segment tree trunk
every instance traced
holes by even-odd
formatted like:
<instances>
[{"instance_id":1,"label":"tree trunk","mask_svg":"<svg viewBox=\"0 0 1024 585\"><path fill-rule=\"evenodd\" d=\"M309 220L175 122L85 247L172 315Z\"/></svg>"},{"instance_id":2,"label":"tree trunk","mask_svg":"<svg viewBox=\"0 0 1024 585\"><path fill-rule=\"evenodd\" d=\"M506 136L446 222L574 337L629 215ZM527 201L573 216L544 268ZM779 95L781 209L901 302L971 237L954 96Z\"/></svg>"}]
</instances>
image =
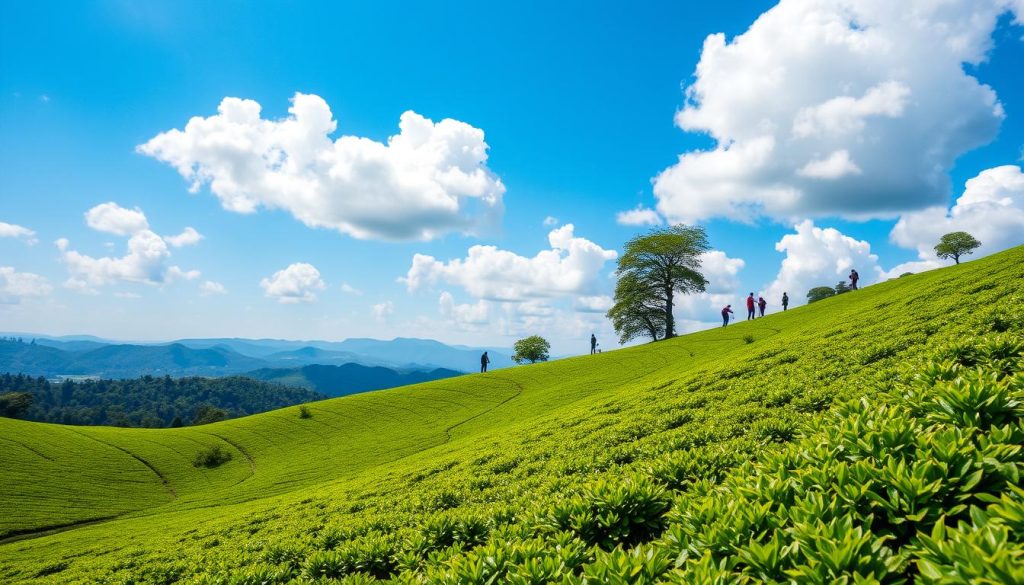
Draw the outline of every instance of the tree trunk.
<instances>
[{"instance_id":1,"label":"tree trunk","mask_svg":"<svg viewBox=\"0 0 1024 585\"><path fill-rule=\"evenodd\" d=\"M665 339L669 339L675 337L674 328L673 305L673 289L671 286L666 289L666 303L665 310L666 328Z\"/></svg>"},{"instance_id":2,"label":"tree trunk","mask_svg":"<svg viewBox=\"0 0 1024 585\"><path fill-rule=\"evenodd\" d=\"M959 254L955 254L954 256L955 264L958 265L959 263Z\"/></svg>"}]
</instances>

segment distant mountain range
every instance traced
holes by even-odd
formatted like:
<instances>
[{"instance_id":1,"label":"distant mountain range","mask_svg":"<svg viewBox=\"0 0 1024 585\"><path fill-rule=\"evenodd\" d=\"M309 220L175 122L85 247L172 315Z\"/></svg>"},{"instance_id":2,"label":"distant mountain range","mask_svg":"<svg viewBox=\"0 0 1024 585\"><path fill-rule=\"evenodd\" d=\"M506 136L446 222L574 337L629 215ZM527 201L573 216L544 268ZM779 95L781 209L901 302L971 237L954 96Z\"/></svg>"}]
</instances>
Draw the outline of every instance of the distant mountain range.
<instances>
[{"instance_id":1,"label":"distant mountain range","mask_svg":"<svg viewBox=\"0 0 1024 585\"><path fill-rule=\"evenodd\" d=\"M264 372L253 377L273 376L305 382L293 384L331 394L330 388L321 389L321 384L341 388L375 389L445 377L477 369L481 349L449 346L433 340L399 338L389 341L369 339L351 339L339 342L225 338L209 339L183 339L168 343L120 343L89 336L50 337L25 333L0 333L3 338L21 338L21 342L8 340L0 341L0 372L20 373L51 378L62 376L94 376L104 378L132 378L144 375L164 376L224 376ZM511 358L500 351L488 350L492 369L511 366ZM331 366L364 366L339 370L303 370L306 365ZM339 386L342 373L352 376L351 384Z\"/></svg>"}]
</instances>

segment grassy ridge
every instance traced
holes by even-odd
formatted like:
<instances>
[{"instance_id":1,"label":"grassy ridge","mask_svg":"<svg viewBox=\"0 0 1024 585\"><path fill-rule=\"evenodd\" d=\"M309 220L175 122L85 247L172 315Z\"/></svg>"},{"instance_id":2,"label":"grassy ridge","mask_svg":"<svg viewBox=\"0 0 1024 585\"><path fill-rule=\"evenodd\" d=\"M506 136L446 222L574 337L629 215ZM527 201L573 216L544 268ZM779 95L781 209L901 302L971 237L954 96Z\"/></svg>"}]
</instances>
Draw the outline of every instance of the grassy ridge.
<instances>
[{"instance_id":1,"label":"grassy ridge","mask_svg":"<svg viewBox=\"0 0 1024 585\"><path fill-rule=\"evenodd\" d=\"M483 546L510 557L509 566L554 563L555 569L531 568L542 579L591 574L591 581L607 582L636 555L651 554L640 570L665 579L675 558L656 571L664 559L647 544L662 536L685 495L722 481L733 467L778 451L834 402L882 392L933 348L967 336L1020 330L1024 250L1018 249L960 266L892 281L786 313L642 347L316 403L305 420L295 407L195 429L156 430L75 428L0 420L0 437L12 447L0 450L0 505L20 512L0 517L0 531L22 537L0 545L0 580L172 582L180 578L232 582L358 575L444 582L481 582L491 577L473 547ZM216 444L233 451L232 461L209 471L190 464L199 448ZM100 519L104 521L31 538L33 532Z\"/></svg>"}]
</instances>

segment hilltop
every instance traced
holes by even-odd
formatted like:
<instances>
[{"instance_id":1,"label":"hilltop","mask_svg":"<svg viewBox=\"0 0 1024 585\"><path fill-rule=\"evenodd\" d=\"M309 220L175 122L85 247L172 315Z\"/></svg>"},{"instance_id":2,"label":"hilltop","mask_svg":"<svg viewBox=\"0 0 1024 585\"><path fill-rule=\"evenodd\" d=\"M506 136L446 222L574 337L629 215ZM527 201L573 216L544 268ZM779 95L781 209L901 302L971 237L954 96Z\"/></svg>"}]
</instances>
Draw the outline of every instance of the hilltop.
<instances>
[{"instance_id":1,"label":"hilltop","mask_svg":"<svg viewBox=\"0 0 1024 585\"><path fill-rule=\"evenodd\" d=\"M1024 377L1024 247L968 263L895 280L762 319L627 349L312 403L308 419L294 407L195 428L153 430L68 427L1 419L0 507L18 512L0 517L0 581L270 583L318 579L362 583L392 577L403 583L582 583L804 581L896 582L900 579L1007 582L1021 581L1023 491L1015 487L1024 468ZM197 453L216 446L232 455L220 467L193 466Z\"/></svg>"}]
</instances>

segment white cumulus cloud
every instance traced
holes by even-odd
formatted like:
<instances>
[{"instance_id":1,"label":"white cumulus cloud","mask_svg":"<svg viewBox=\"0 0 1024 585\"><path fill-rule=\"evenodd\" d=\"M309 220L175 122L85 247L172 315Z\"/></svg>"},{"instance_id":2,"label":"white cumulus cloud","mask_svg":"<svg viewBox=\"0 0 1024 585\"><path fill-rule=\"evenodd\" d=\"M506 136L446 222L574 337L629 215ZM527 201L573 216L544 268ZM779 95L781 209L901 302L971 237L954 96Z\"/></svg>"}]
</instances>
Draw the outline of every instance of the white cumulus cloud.
<instances>
[{"instance_id":1,"label":"white cumulus cloud","mask_svg":"<svg viewBox=\"0 0 1024 585\"><path fill-rule=\"evenodd\" d=\"M639 205L635 208L630 210L618 212L616 215L616 221L621 225L631 226L660 225L662 221L657 212L651 209Z\"/></svg>"},{"instance_id":2,"label":"white cumulus cloud","mask_svg":"<svg viewBox=\"0 0 1024 585\"><path fill-rule=\"evenodd\" d=\"M150 228L148 221L142 210L137 207L132 209L124 208L114 202L108 202L96 206L88 210L85 214L87 225L91 228L101 232L124 236L129 236Z\"/></svg>"},{"instance_id":3,"label":"white cumulus cloud","mask_svg":"<svg viewBox=\"0 0 1024 585\"><path fill-rule=\"evenodd\" d=\"M531 258L491 246L477 245L470 248L466 258L442 262L431 256L420 254L415 255L408 273L402 280L411 291L440 281L461 287L473 297L492 300L519 301L537 298L593 293L598 286L598 275L606 263L618 257L616 251L604 249L589 240L575 236L573 223L551 230L548 236L550 247Z\"/></svg>"},{"instance_id":4,"label":"white cumulus cloud","mask_svg":"<svg viewBox=\"0 0 1024 585\"><path fill-rule=\"evenodd\" d=\"M783 0L760 16L743 34L728 40L723 33L708 36L676 123L684 131L706 133L716 142L712 149L687 152L653 180L658 212L671 222L691 222L719 217L748 222L763 216L789 221L810 216L888 217L942 203L949 195L948 170L959 155L993 139L1005 114L994 90L975 79L964 66L981 63L992 45L991 36L1000 16L1013 9L1019 22L1024 15L1020 0L903 0Z\"/></svg>"},{"instance_id":5,"label":"white cumulus cloud","mask_svg":"<svg viewBox=\"0 0 1024 585\"><path fill-rule=\"evenodd\" d=\"M55 243L61 254L61 259L70 274L65 286L82 292L95 293L98 287L120 282L140 283L153 285L169 283L178 280L193 280L201 276L198 270L187 270L167 263L171 255L167 240L150 230L148 220L140 208L127 209L112 201L93 207L85 213L86 224L93 229L101 232L129 236L126 255L118 257L112 256L94 257L72 249L68 239L60 238ZM188 239L190 227L180 236Z\"/></svg>"},{"instance_id":6,"label":"white cumulus cloud","mask_svg":"<svg viewBox=\"0 0 1024 585\"><path fill-rule=\"evenodd\" d=\"M387 320L389 316L393 314L395 309L392 301L386 301L371 305L371 313L377 321L383 321Z\"/></svg>"},{"instance_id":7,"label":"white cumulus cloud","mask_svg":"<svg viewBox=\"0 0 1024 585\"><path fill-rule=\"evenodd\" d=\"M955 231L967 231L983 244L974 254L980 256L1024 243L1024 172L1017 165L1005 165L985 170L967 181L963 192L951 208L938 206L903 215L890 233L890 240L901 247L918 250L919 260L902 264L890 270L886 276L893 277L907 271L917 272L949 264L937 258L934 248L943 234Z\"/></svg>"},{"instance_id":8,"label":"white cumulus cloud","mask_svg":"<svg viewBox=\"0 0 1024 585\"><path fill-rule=\"evenodd\" d=\"M205 296L218 295L226 294L227 290L224 285L218 282L207 280L202 283L199 287L201 294Z\"/></svg>"},{"instance_id":9,"label":"white cumulus cloud","mask_svg":"<svg viewBox=\"0 0 1024 585\"><path fill-rule=\"evenodd\" d=\"M280 303L288 304L312 302L316 300L316 292L324 289L326 286L318 270L312 265L308 263L294 263L283 269L278 271L268 278L263 278L260 283L266 297L275 299Z\"/></svg>"},{"instance_id":10,"label":"white cumulus cloud","mask_svg":"<svg viewBox=\"0 0 1024 585\"><path fill-rule=\"evenodd\" d=\"M231 97L223 99L215 116L191 118L183 130L171 129L138 146L138 151L173 166L190 184L194 193L206 183L225 209L248 214L260 208L283 209L308 226L333 229L354 237L393 240L428 240L452 231L471 232L495 222L502 212L503 183L487 166L487 144L482 130L450 118L436 123L410 110L400 115L399 132L383 143L349 134L331 139L338 126L327 103L319 96L295 93L287 118L278 120L262 119L260 103Z\"/></svg>"},{"instance_id":11,"label":"white cumulus cloud","mask_svg":"<svg viewBox=\"0 0 1024 585\"><path fill-rule=\"evenodd\" d=\"M777 251L786 253L775 280L764 291L766 300L774 304L780 304L783 292L787 292L790 298L791 306L803 304L810 289L816 286L834 286L841 281L847 281L850 269L856 269L860 276L860 286L868 285L881 275L877 255L873 254L869 243L845 235L835 228L819 228L810 220L805 220L795 226L795 232L782 237L775 247Z\"/></svg>"},{"instance_id":12,"label":"white cumulus cloud","mask_svg":"<svg viewBox=\"0 0 1024 585\"><path fill-rule=\"evenodd\" d=\"M164 236L164 240L173 247L183 247L197 244L204 237L192 227L186 227L181 234L170 236Z\"/></svg>"},{"instance_id":13,"label":"white cumulus cloud","mask_svg":"<svg viewBox=\"0 0 1024 585\"><path fill-rule=\"evenodd\" d=\"M15 224L8 223L0 221L0 238L6 237L23 239L27 244L32 245L38 243L36 236L36 232L28 228Z\"/></svg>"},{"instance_id":14,"label":"white cumulus cloud","mask_svg":"<svg viewBox=\"0 0 1024 585\"><path fill-rule=\"evenodd\" d=\"M42 297L48 295L52 292L52 287L46 278L37 274L17 271L12 267L6 266L0 266L0 303L9 304L18 304L22 299L29 298Z\"/></svg>"},{"instance_id":15,"label":"white cumulus cloud","mask_svg":"<svg viewBox=\"0 0 1024 585\"><path fill-rule=\"evenodd\" d=\"M492 302L482 299L474 303L468 303L462 304L456 303L452 294L446 291L439 296L439 311L442 317L460 329L476 329L476 326L487 324L491 318Z\"/></svg>"}]
</instances>

